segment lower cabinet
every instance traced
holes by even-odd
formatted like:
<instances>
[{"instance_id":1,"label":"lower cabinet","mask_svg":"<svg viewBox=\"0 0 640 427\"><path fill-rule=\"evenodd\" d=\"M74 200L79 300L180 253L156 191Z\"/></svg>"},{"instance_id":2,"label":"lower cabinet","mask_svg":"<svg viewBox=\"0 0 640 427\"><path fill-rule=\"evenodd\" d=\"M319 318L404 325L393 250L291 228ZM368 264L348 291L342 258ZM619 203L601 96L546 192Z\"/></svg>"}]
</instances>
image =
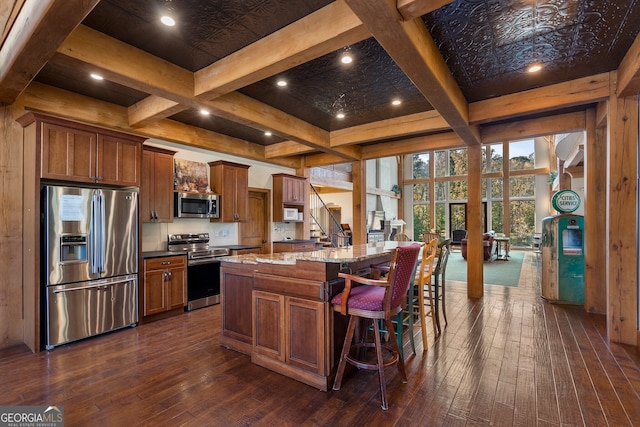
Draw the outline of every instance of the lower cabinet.
<instances>
[{"instance_id":1,"label":"lower cabinet","mask_svg":"<svg viewBox=\"0 0 640 427\"><path fill-rule=\"evenodd\" d=\"M323 343L326 336L325 329L325 312L326 303L268 292L253 290L253 352L282 362L289 366L321 376L327 375L326 348Z\"/></svg>"},{"instance_id":2,"label":"lower cabinet","mask_svg":"<svg viewBox=\"0 0 640 427\"><path fill-rule=\"evenodd\" d=\"M142 302L143 312L143 316L150 316L185 307L187 302L186 277L186 256L170 256L166 257L145 259L144 261Z\"/></svg>"}]
</instances>

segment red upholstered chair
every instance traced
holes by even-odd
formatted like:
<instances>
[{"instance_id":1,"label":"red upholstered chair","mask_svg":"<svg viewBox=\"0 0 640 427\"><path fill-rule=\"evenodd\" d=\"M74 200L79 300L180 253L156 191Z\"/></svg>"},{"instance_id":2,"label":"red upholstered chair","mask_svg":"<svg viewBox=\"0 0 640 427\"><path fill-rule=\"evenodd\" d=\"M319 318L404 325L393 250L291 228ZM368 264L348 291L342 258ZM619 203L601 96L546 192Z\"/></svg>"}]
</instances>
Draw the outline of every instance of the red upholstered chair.
<instances>
[{"instance_id":1,"label":"red upholstered chair","mask_svg":"<svg viewBox=\"0 0 640 427\"><path fill-rule=\"evenodd\" d=\"M492 260L492 256L494 251L494 235L491 233L483 233L483 257L484 261ZM461 242L461 251L462 255L465 260L467 259L467 239L463 239Z\"/></svg>"},{"instance_id":2,"label":"red upholstered chair","mask_svg":"<svg viewBox=\"0 0 640 427\"><path fill-rule=\"evenodd\" d=\"M345 278L345 289L331 300L335 311L339 311L344 315L350 315L347 331L334 383L333 390L339 390L347 362L361 369L378 370L381 393L382 409L388 409L384 368L396 363L403 382L407 382L403 361L399 354L399 348L396 339L390 339L388 344L381 344L379 320L383 320L391 337L396 336L392 319L406 306L408 289L415 270L421 243L396 247L390 265L389 274L383 279L374 279L339 272L339 277ZM358 342L352 344L357 322L362 319L366 325L361 325ZM375 348L375 360L367 359L367 348ZM374 342L367 341L368 331L372 327ZM386 361L383 356L383 350L388 353ZM353 286L359 283L363 286Z\"/></svg>"}]
</instances>

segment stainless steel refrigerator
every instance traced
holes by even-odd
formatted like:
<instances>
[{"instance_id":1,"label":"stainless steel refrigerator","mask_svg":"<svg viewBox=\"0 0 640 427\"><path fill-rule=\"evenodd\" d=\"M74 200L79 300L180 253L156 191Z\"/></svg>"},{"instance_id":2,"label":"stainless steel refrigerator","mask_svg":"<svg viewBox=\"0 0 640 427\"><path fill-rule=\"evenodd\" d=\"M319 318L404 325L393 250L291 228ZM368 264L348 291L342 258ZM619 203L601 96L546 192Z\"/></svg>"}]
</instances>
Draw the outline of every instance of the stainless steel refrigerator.
<instances>
[{"instance_id":1,"label":"stainless steel refrigerator","mask_svg":"<svg viewBox=\"0 0 640 427\"><path fill-rule=\"evenodd\" d=\"M128 326L134 326L138 320L138 190L101 189L58 186L45 186L43 190L43 269L43 281L46 297L44 309L45 347L50 349L58 345Z\"/></svg>"}]
</instances>

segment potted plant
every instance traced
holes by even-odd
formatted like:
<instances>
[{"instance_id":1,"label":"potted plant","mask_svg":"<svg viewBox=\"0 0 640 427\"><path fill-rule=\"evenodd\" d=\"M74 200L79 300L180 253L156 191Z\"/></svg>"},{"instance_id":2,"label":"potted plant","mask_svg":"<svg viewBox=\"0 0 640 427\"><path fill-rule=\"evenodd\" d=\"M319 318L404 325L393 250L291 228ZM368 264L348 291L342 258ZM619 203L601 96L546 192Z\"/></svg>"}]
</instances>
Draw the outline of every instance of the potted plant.
<instances>
[{"instance_id":1,"label":"potted plant","mask_svg":"<svg viewBox=\"0 0 640 427\"><path fill-rule=\"evenodd\" d=\"M391 189L391 191L395 193L396 196L400 196L402 190L400 186L398 184L394 184Z\"/></svg>"}]
</instances>

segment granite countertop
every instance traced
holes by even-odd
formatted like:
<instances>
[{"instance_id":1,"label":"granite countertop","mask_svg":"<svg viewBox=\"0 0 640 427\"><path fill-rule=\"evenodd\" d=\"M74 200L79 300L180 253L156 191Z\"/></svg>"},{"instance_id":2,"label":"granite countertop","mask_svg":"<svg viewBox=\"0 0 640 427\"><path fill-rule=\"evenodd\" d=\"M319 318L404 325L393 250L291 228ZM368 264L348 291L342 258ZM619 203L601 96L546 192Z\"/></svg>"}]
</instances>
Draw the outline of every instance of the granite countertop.
<instances>
[{"instance_id":1,"label":"granite countertop","mask_svg":"<svg viewBox=\"0 0 640 427\"><path fill-rule=\"evenodd\" d=\"M168 251L164 250L166 251L150 251L142 252L142 258L144 259L161 257L176 256L186 256L186 252L184 253L180 253Z\"/></svg>"},{"instance_id":2,"label":"granite countertop","mask_svg":"<svg viewBox=\"0 0 640 427\"><path fill-rule=\"evenodd\" d=\"M410 245L416 242L403 242L388 241L384 242L356 245L339 248L331 248L305 252L292 252L269 254L253 254L225 257L220 259L225 262L254 264L263 263L289 265L295 265L298 260L312 261L330 263L349 263L362 261L370 258L374 258L383 254L390 252L398 246Z\"/></svg>"},{"instance_id":3,"label":"granite countertop","mask_svg":"<svg viewBox=\"0 0 640 427\"><path fill-rule=\"evenodd\" d=\"M317 241L308 239L307 240L303 239L286 239L284 240L273 241L273 243L297 243L309 243L313 242L315 243Z\"/></svg>"}]
</instances>

